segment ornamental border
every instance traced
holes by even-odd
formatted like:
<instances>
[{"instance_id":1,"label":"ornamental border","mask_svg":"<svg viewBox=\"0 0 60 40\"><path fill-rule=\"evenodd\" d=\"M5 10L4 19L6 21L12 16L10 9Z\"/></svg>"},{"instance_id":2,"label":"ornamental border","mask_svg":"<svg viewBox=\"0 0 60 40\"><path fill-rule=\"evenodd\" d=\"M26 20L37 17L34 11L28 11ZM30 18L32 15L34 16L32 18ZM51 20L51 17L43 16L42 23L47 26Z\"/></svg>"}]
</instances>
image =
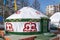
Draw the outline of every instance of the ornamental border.
<instances>
[{"instance_id":1,"label":"ornamental border","mask_svg":"<svg viewBox=\"0 0 60 40\"><path fill-rule=\"evenodd\" d=\"M41 19L6 19L5 22L40 22Z\"/></svg>"}]
</instances>

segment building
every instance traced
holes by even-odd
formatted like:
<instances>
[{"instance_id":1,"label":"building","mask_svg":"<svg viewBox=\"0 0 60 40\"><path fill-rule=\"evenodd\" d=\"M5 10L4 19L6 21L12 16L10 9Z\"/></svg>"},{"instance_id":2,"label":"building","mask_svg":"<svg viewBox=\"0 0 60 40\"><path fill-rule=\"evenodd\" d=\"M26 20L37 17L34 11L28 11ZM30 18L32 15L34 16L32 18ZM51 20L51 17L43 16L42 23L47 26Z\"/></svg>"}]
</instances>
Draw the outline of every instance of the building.
<instances>
[{"instance_id":1,"label":"building","mask_svg":"<svg viewBox=\"0 0 60 40\"><path fill-rule=\"evenodd\" d=\"M56 12L60 12L60 4L57 4L55 7Z\"/></svg>"},{"instance_id":2,"label":"building","mask_svg":"<svg viewBox=\"0 0 60 40\"><path fill-rule=\"evenodd\" d=\"M50 17L51 16L56 12L60 12L60 4L56 4L58 5L48 5L46 8L46 15Z\"/></svg>"},{"instance_id":3,"label":"building","mask_svg":"<svg viewBox=\"0 0 60 40\"><path fill-rule=\"evenodd\" d=\"M50 16L54 14L55 10L55 9L54 5L50 5L46 7L46 15Z\"/></svg>"}]
</instances>

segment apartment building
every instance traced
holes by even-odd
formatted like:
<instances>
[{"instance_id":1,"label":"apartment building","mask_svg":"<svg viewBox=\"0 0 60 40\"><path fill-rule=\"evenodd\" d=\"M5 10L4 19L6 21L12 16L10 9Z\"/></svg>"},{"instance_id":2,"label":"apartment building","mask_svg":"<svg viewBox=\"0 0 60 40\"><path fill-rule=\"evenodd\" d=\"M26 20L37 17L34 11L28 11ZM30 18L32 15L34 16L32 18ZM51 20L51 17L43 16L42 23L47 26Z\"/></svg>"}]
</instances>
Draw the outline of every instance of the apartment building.
<instances>
[{"instance_id":1,"label":"apartment building","mask_svg":"<svg viewBox=\"0 0 60 40\"><path fill-rule=\"evenodd\" d=\"M51 16L56 12L60 12L60 4L55 4L57 5L48 5L46 8L46 15L50 17Z\"/></svg>"}]
</instances>

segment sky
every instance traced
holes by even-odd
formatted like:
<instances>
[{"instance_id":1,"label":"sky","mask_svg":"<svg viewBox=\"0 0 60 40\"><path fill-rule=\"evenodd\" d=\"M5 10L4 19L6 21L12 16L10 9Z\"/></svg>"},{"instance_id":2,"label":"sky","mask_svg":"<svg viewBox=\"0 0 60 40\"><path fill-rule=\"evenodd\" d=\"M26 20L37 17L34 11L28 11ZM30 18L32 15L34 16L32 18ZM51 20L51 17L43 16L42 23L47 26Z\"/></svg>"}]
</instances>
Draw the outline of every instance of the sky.
<instances>
[{"instance_id":1,"label":"sky","mask_svg":"<svg viewBox=\"0 0 60 40\"><path fill-rule=\"evenodd\" d=\"M60 3L60 0L39 0L41 9L41 12L42 10L45 14L46 6L51 5L55 5Z\"/></svg>"},{"instance_id":2,"label":"sky","mask_svg":"<svg viewBox=\"0 0 60 40\"><path fill-rule=\"evenodd\" d=\"M40 4L40 10L45 13L46 12L45 9L46 11L46 6L51 5L55 5L60 3L60 0L38 0ZM32 3L34 1L32 0L28 0Z\"/></svg>"},{"instance_id":3,"label":"sky","mask_svg":"<svg viewBox=\"0 0 60 40\"><path fill-rule=\"evenodd\" d=\"M40 10L44 13L45 13L46 7L46 6L51 5L55 5L60 3L60 0L38 0L40 4ZM34 0L29 0L29 4L30 2L31 6Z\"/></svg>"}]
</instances>

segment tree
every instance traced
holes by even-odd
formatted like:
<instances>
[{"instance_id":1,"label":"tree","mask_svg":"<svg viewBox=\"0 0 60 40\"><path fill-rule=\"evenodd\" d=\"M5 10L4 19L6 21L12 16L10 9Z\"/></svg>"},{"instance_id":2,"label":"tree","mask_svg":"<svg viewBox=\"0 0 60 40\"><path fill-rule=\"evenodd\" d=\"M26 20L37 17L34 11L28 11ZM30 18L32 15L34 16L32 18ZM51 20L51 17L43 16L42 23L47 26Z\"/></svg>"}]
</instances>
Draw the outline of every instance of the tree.
<instances>
[{"instance_id":1,"label":"tree","mask_svg":"<svg viewBox=\"0 0 60 40\"><path fill-rule=\"evenodd\" d=\"M33 8L39 11L40 11L40 4L38 0L34 0L33 4L32 5Z\"/></svg>"},{"instance_id":2,"label":"tree","mask_svg":"<svg viewBox=\"0 0 60 40\"><path fill-rule=\"evenodd\" d=\"M9 15L8 11L5 11L4 16L5 20Z\"/></svg>"},{"instance_id":3,"label":"tree","mask_svg":"<svg viewBox=\"0 0 60 40\"><path fill-rule=\"evenodd\" d=\"M29 4L28 0L16 0L17 8L18 10L22 8L23 7L25 7L29 5ZM8 5L10 8L11 9L15 10L14 9L14 0L8 0Z\"/></svg>"},{"instance_id":4,"label":"tree","mask_svg":"<svg viewBox=\"0 0 60 40\"><path fill-rule=\"evenodd\" d=\"M21 3L22 7L25 7L29 5L29 4L28 0L22 0Z\"/></svg>"}]
</instances>

